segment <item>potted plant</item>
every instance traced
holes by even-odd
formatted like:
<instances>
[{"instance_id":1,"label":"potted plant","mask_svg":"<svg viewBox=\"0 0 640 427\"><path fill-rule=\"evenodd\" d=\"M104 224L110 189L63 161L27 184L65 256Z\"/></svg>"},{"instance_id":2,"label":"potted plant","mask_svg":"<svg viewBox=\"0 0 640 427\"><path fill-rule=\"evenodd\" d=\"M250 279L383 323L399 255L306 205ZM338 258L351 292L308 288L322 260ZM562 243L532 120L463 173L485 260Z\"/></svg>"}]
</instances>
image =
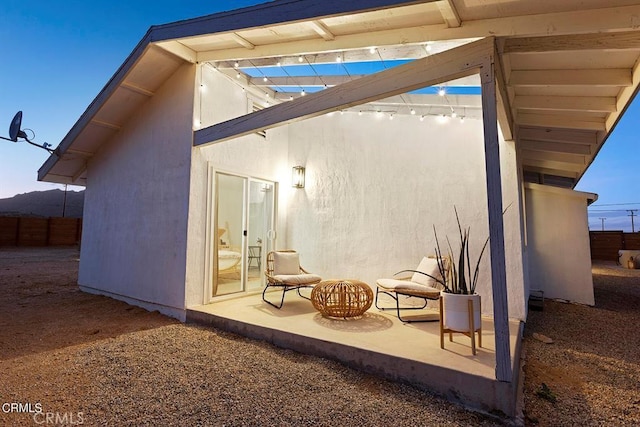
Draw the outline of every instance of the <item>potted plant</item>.
<instances>
[{"instance_id":1,"label":"potted plant","mask_svg":"<svg viewBox=\"0 0 640 427\"><path fill-rule=\"evenodd\" d=\"M441 249L435 226L434 233L436 244L435 253L440 277L435 277L422 271L412 270L415 272L426 275L441 285L443 289L441 296L441 347L443 347L443 332L461 332L471 337L473 350L475 355L475 345L474 332L481 332L481 300L480 295L476 294L476 287L479 277L480 263L490 238L486 238L475 264L471 262L470 249L470 227L463 228L456 208L454 208L458 228L460 241L458 251L454 251L448 236L446 239L447 245L445 254ZM481 347L481 337L478 343Z\"/></svg>"}]
</instances>

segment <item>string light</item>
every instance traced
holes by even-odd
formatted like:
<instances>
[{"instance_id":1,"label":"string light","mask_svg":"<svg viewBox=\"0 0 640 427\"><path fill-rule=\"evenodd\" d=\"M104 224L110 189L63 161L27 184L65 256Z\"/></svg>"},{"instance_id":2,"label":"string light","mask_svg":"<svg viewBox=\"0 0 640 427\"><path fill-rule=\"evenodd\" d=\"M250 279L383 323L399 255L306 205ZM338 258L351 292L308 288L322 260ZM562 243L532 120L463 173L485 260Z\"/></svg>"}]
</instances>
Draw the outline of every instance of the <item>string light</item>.
<instances>
[{"instance_id":1,"label":"string light","mask_svg":"<svg viewBox=\"0 0 640 427\"><path fill-rule=\"evenodd\" d=\"M440 87L438 91L438 95L442 97L444 97L446 94L446 92L444 88L442 87Z\"/></svg>"},{"instance_id":2,"label":"string light","mask_svg":"<svg viewBox=\"0 0 640 427\"><path fill-rule=\"evenodd\" d=\"M301 96L305 96L306 94L305 90L303 88L300 93Z\"/></svg>"},{"instance_id":3,"label":"string light","mask_svg":"<svg viewBox=\"0 0 640 427\"><path fill-rule=\"evenodd\" d=\"M425 116L423 115L420 116L420 121L423 122L425 118Z\"/></svg>"},{"instance_id":4,"label":"string light","mask_svg":"<svg viewBox=\"0 0 640 427\"><path fill-rule=\"evenodd\" d=\"M416 113L416 111L412 108L410 111L411 116L412 115L415 115Z\"/></svg>"},{"instance_id":5,"label":"string light","mask_svg":"<svg viewBox=\"0 0 640 427\"><path fill-rule=\"evenodd\" d=\"M241 78L241 74L239 72L236 74L236 78L239 79Z\"/></svg>"},{"instance_id":6,"label":"string light","mask_svg":"<svg viewBox=\"0 0 640 427\"><path fill-rule=\"evenodd\" d=\"M432 51L432 47L430 43L427 43L425 46L425 48L426 52L430 53Z\"/></svg>"},{"instance_id":7,"label":"string light","mask_svg":"<svg viewBox=\"0 0 640 427\"><path fill-rule=\"evenodd\" d=\"M239 63L236 61L234 64L234 68L238 68L239 67Z\"/></svg>"},{"instance_id":8,"label":"string light","mask_svg":"<svg viewBox=\"0 0 640 427\"><path fill-rule=\"evenodd\" d=\"M377 50L376 47L370 47L369 51L371 54L375 54Z\"/></svg>"},{"instance_id":9,"label":"string light","mask_svg":"<svg viewBox=\"0 0 640 427\"><path fill-rule=\"evenodd\" d=\"M264 83L265 82L269 81L268 80L268 79L265 75L263 78Z\"/></svg>"},{"instance_id":10,"label":"string light","mask_svg":"<svg viewBox=\"0 0 640 427\"><path fill-rule=\"evenodd\" d=\"M298 57L298 62L302 63L304 60L305 59L301 56Z\"/></svg>"},{"instance_id":11,"label":"string light","mask_svg":"<svg viewBox=\"0 0 640 427\"><path fill-rule=\"evenodd\" d=\"M336 58L336 62L340 63L341 61L342 63L342 58L339 54Z\"/></svg>"}]
</instances>

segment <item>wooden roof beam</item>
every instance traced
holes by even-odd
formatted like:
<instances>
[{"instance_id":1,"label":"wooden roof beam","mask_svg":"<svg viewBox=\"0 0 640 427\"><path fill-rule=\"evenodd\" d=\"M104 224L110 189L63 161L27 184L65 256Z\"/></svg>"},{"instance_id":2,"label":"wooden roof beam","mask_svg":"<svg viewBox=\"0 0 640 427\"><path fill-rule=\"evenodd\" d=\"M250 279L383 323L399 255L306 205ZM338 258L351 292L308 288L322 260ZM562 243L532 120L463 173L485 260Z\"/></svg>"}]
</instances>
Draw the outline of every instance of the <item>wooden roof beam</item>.
<instances>
[{"instance_id":1,"label":"wooden roof beam","mask_svg":"<svg viewBox=\"0 0 640 427\"><path fill-rule=\"evenodd\" d=\"M335 39L335 35L330 31L330 29L319 20L314 20L309 22L309 26L319 35L326 41L331 41Z\"/></svg>"},{"instance_id":2,"label":"wooden roof beam","mask_svg":"<svg viewBox=\"0 0 640 427\"><path fill-rule=\"evenodd\" d=\"M585 155L574 154L570 153L546 152L535 150L529 150L522 148L520 153L524 163L525 163L529 160L552 161L580 165L584 168L587 164Z\"/></svg>"},{"instance_id":3,"label":"wooden roof beam","mask_svg":"<svg viewBox=\"0 0 640 427\"><path fill-rule=\"evenodd\" d=\"M584 131L564 129L533 128L525 127L520 127L518 131L519 139L526 140L552 142L591 145L596 145L598 142L597 133L592 131Z\"/></svg>"},{"instance_id":4,"label":"wooden roof beam","mask_svg":"<svg viewBox=\"0 0 640 427\"><path fill-rule=\"evenodd\" d=\"M154 92L145 89L133 84L129 83L125 81L121 83L121 87L128 90L145 96L150 97L154 95Z\"/></svg>"},{"instance_id":5,"label":"wooden roof beam","mask_svg":"<svg viewBox=\"0 0 640 427\"><path fill-rule=\"evenodd\" d=\"M605 126L604 119L592 117L585 118L584 116L559 115L545 114L520 113L517 117L517 124L521 125L558 128L600 131L605 131Z\"/></svg>"},{"instance_id":6,"label":"wooden roof beam","mask_svg":"<svg viewBox=\"0 0 640 427\"><path fill-rule=\"evenodd\" d=\"M493 57L495 39L489 38L465 45L439 54L433 55L334 87L242 116L196 131L194 138L194 146L224 141L280 125L318 116L329 112L362 104L462 77L478 73L480 65L486 62L488 57Z\"/></svg>"},{"instance_id":7,"label":"wooden roof beam","mask_svg":"<svg viewBox=\"0 0 640 427\"><path fill-rule=\"evenodd\" d=\"M305 76L267 77L267 81L265 82L263 77L253 77L249 79L249 84L261 87L270 87L274 86L282 88L287 87L315 87L336 86L364 76L362 75L352 75L348 76L334 75L326 75L324 76Z\"/></svg>"},{"instance_id":8,"label":"wooden roof beam","mask_svg":"<svg viewBox=\"0 0 640 427\"><path fill-rule=\"evenodd\" d=\"M585 164L579 164L547 160L529 159L523 159L522 163L526 170L527 166L539 168L544 169L549 169L554 171L553 175L576 177L579 173L583 172L585 168ZM561 174L561 170L565 172L565 174Z\"/></svg>"},{"instance_id":9,"label":"wooden roof beam","mask_svg":"<svg viewBox=\"0 0 640 427\"><path fill-rule=\"evenodd\" d=\"M502 49L502 53L529 53L559 51L600 50L604 49L609 50L617 50L640 49L640 32L636 31L626 31L624 32L564 35L515 38L507 38Z\"/></svg>"},{"instance_id":10,"label":"wooden roof beam","mask_svg":"<svg viewBox=\"0 0 640 427\"><path fill-rule=\"evenodd\" d=\"M589 156L593 154L592 146L579 144L566 143L524 140L520 140L517 146L525 150L547 152L554 152L570 154L575 154Z\"/></svg>"},{"instance_id":11,"label":"wooden roof beam","mask_svg":"<svg viewBox=\"0 0 640 427\"><path fill-rule=\"evenodd\" d=\"M509 85L514 86L603 86L625 87L633 85L632 79L631 70L627 69L583 69L581 70L513 70L510 76Z\"/></svg>"},{"instance_id":12,"label":"wooden roof beam","mask_svg":"<svg viewBox=\"0 0 640 427\"><path fill-rule=\"evenodd\" d=\"M616 101L616 97L598 97L582 96L578 97L558 96L515 96L513 103L514 108L528 110L551 110L596 112L609 113L617 111Z\"/></svg>"},{"instance_id":13,"label":"wooden roof beam","mask_svg":"<svg viewBox=\"0 0 640 427\"><path fill-rule=\"evenodd\" d=\"M321 40L301 40L258 46L252 51L244 49L225 49L198 53L198 62L214 61L295 55L305 52L309 53L364 48L372 46L383 46L424 43L425 40L449 40L498 36L515 37L541 33L541 29L554 35L561 35L569 33L587 33L625 31L633 30L638 26L634 16L640 16L640 5L627 6L532 15L466 21L458 27L450 28L440 24L360 33L340 36L331 41ZM173 33L173 37L181 36ZM190 35L186 34L181 37L187 37Z\"/></svg>"},{"instance_id":14,"label":"wooden roof beam","mask_svg":"<svg viewBox=\"0 0 640 427\"><path fill-rule=\"evenodd\" d=\"M302 64L331 64L336 63L336 52L321 52L323 53L301 54L286 56L277 56L262 58L245 59L217 61L213 61L216 68L235 68L236 61L239 68L268 67L277 67L279 62L280 66L295 65L300 65L301 63L299 59L302 55L303 59ZM341 53L345 62L375 62L380 61L380 56L385 60L392 60L415 59L426 56L426 51L423 44L399 46L378 47L375 53L371 53L370 48L364 49L349 50Z\"/></svg>"},{"instance_id":15,"label":"wooden roof beam","mask_svg":"<svg viewBox=\"0 0 640 427\"><path fill-rule=\"evenodd\" d=\"M454 4L453 4L452 0L444 0L436 2L438 8L443 18L447 24L449 28L453 28L460 27L462 22L456 9Z\"/></svg>"},{"instance_id":16,"label":"wooden roof beam","mask_svg":"<svg viewBox=\"0 0 640 427\"><path fill-rule=\"evenodd\" d=\"M231 33L230 34L230 35L235 42L244 47L247 49L251 50L255 48L255 45L235 32Z\"/></svg>"},{"instance_id":17,"label":"wooden roof beam","mask_svg":"<svg viewBox=\"0 0 640 427\"><path fill-rule=\"evenodd\" d=\"M90 123L97 126L117 131L121 130L121 126L115 124L102 121L95 119L91 119Z\"/></svg>"}]
</instances>

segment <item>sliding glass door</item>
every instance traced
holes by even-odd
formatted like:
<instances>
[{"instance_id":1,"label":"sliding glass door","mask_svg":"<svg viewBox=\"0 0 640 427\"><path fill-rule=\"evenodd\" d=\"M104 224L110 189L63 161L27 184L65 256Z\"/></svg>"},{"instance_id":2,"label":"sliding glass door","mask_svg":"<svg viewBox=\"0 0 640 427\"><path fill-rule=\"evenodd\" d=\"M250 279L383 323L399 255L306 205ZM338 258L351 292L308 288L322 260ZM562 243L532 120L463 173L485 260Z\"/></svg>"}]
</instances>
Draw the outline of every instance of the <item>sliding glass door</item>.
<instances>
[{"instance_id":1,"label":"sliding glass door","mask_svg":"<svg viewBox=\"0 0 640 427\"><path fill-rule=\"evenodd\" d=\"M276 185L272 182L228 174L216 173L215 233L213 233L215 240L213 255L213 297L236 293L260 290L264 284L264 276L263 272L267 253L274 245L275 233L274 226Z\"/></svg>"}]
</instances>

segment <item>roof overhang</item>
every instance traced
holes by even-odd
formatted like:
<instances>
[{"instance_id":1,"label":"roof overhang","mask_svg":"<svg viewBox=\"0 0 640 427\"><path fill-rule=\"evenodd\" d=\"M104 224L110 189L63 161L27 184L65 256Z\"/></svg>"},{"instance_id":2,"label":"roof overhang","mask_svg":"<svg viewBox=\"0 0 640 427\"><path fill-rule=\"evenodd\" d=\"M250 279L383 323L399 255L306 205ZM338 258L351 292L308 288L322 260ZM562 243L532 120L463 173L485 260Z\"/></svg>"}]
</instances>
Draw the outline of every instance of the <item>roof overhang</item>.
<instances>
[{"instance_id":1,"label":"roof overhang","mask_svg":"<svg viewBox=\"0 0 640 427\"><path fill-rule=\"evenodd\" d=\"M39 171L39 180L84 184L87 163L102 145L119 132L133 112L149 99L164 82L183 64L209 62L223 68L234 62L267 63L277 57L282 61L294 61L301 54L322 62L324 56L338 52L346 59L357 61L369 47L376 46L388 58L415 59L426 55L424 48L427 42L496 37L498 48L496 71L501 87L501 126L507 139L516 139L525 178L534 182L573 187L591 163L637 91L639 82L640 32L633 16L640 16L640 1L622 0L567 0L553 4L531 0L505 3L501 0L487 0L477 4L459 0L420 1L376 0L344 1L284 0L150 28L146 35L83 114Z\"/></svg>"}]
</instances>

